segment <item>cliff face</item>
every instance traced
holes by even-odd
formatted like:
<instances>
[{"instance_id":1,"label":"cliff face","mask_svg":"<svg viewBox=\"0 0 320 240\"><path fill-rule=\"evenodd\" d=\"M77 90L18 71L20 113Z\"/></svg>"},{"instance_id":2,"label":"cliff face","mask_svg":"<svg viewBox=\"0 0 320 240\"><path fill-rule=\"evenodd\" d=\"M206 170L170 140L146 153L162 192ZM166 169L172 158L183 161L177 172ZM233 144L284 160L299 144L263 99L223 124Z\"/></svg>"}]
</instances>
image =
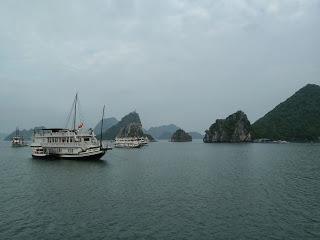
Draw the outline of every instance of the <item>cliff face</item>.
<instances>
[{"instance_id":1,"label":"cliff face","mask_svg":"<svg viewBox=\"0 0 320 240\"><path fill-rule=\"evenodd\" d=\"M123 134L125 135L126 134L124 133L129 131L133 131L135 130L130 130L128 129L129 125L134 124L140 125L141 127L141 121L138 113L134 112L131 112L125 116L117 123L105 131L104 132L102 138L105 140L113 140L120 132L120 131L124 132ZM133 129L135 128L134 126Z\"/></svg>"},{"instance_id":2,"label":"cliff face","mask_svg":"<svg viewBox=\"0 0 320 240\"><path fill-rule=\"evenodd\" d=\"M114 125L107 129L103 134L103 139L108 140L112 140L118 137L124 138L125 137L148 137L149 141L154 141L153 137L143 132L142 124L138 113L134 112L131 112L125 116L118 122Z\"/></svg>"},{"instance_id":3,"label":"cliff face","mask_svg":"<svg viewBox=\"0 0 320 240\"><path fill-rule=\"evenodd\" d=\"M142 129L142 125L138 123L130 123L124 127L122 127L117 135L117 137L123 138L126 137L144 137L144 134Z\"/></svg>"},{"instance_id":4,"label":"cliff face","mask_svg":"<svg viewBox=\"0 0 320 240\"><path fill-rule=\"evenodd\" d=\"M207 130L203 140L205 143L220 142L228 142L233 143L244 142L248 142L252 141L251 130L251 125L245 113L241 111L239 111L229 116L225 119L218 119L215 123L210 126L209 130Z\"/></svg>"},{"instance_id":5,"label":"cliff face","mask_svg":"<svg viewBox=\"0 0 320 240\"><path fill-rule=\"evenodd\" d=\"M178 129L172 136L171 138L171 142L187 142L192 141L192 137L187 133L183 130L182 129Z\"/></svg>"}]
</instances>

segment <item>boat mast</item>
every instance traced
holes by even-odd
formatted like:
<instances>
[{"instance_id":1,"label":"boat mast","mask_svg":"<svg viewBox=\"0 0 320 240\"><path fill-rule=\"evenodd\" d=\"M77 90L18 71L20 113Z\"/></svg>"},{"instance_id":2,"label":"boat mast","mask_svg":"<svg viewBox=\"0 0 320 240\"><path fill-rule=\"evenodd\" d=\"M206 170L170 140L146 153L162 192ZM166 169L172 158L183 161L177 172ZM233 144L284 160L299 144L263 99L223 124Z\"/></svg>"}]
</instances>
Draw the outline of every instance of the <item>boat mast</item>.
<instances>
[{"instance_id":1,"label":"boat mast","mask_svg":"<svg viewBox=\"0 0 320 240\"><path fill-rule=\"evenodd\" d=\"M102 147L102 138L103 126L104 118L105 108L105 104L103 107L102 118L101 122L100 137L100 147Z\"/></svg>"},{"instance_id":2,"label":"boat mast","mask_svg":"<svg viewBox=\"0 0 320 240\"><path fill-rule=\"evenodd\" d=\"M76 93L74 104L74 113L73 126L73 130L76 130L76 115L77 107L78 93Z\"/></svg>"}]
</instances>

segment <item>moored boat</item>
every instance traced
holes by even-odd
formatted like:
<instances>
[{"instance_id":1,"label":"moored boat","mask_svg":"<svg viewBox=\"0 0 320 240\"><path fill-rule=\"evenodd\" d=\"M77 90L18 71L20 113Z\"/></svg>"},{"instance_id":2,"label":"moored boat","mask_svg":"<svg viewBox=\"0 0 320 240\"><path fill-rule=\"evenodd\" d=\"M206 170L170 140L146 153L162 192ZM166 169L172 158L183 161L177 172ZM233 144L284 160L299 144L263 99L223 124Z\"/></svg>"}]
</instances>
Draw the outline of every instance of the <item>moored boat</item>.
<instances>
[{"instance_id":1,"label":"moored boat","mask_svg":"<svg viewBox=\"0 0 320 240\"><path fill-rule=\"evenodd\" d=\"M149 141L148 137L144 136L146 137L140 137L139 140L141 145L143 146L148 145Z\"/></svg>"},{"instance_id":2,"label":"moored boat","mask_svg":"<svg viewBox=\"0 0 320 240\"><path fill-rule=\"evenodd\" d=\"M24 140L23 136L20 136L19 130L17 127L16 132L15 136L12 139L11 144L12 142L12 147L22 147L27 146L27 145Z\"/></svg>"},{"instance_id":3,"label":"moored boat","mask_svg":"<svg viewBox=\"0 0 320 240\"><path fill-rule=\"evenodd\" d=\"M92 129L85 129L84 125L81 121L77 128L76 121L77 117L76 116L78 100L77 94L73 104L74 113L73 116L73 129L63 128L56 128L40 129L35 131L33 135L33 141L31 145L32 149L32 158L48 158L71 159L78 160L82 159L87 160L97 160L104 156L108 148L103 146L101 138L100 137L100 141L98 141ZM103 119L102 121L101 130L103 127ZM103 116L104 114L104 108L103 110Z\"/></svg>"},{"instance_id":4,"label":"moored boat","mask_svg":"<svg viewBox=\"0 0 320 240\"><path fill-rule=\"evenodd\" d=\"M132 137L117 137L115 140L114 148L140 148L142 145L139 139L140 138Z\"/></svg>"}]
</instances>

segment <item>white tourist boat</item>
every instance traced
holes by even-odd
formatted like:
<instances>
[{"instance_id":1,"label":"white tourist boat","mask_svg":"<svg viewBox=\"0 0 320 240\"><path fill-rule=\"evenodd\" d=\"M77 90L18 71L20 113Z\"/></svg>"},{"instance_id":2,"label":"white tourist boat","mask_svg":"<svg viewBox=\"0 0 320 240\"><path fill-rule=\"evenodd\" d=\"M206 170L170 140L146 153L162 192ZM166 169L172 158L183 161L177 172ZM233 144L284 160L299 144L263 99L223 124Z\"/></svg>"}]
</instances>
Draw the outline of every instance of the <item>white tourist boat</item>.
<instances>
[{"instance_id":1,"label":"white tourist boat","mask_svg":"<svg viewBox=\"0 0 320 240\"><path fill-rule=\"evenodd\" d=\"M139 138L135 137L117 137L116 139L115 137L115 142L114 147L117 148L140 148L142 145Z\"/></svg>"},{"instance_id":2,"label":"white tourist boat","mask_svg":"<svg viewBox=\"0 0 320 240\"><path fill-rule=\"evenodd\" d=\"M139 138L140 144L144 146L144 145L148 145L149 141L148 137L141 137Z\"/></svg>"},{"instance_id":3,"label":"white tourist boat","mask_svg":"<svg viewBox=\"0 0 320 240\"><path fill-rule=\"evenodd\" d=\"M74 113L73 116L73 129L62 128L58 128L40 129L35 131L33 137L33 141L31 145L32 149L32 158L52 158L73 159L96 160L100 159L106 152L108 148L104 148L102 144L101 135L100 137L100 141L98 141L92 129L86 130L83 123L80 123L77 127L76 122L76 116L78 100L77 94L73 104ZM102 136L103 122L103 117L102 115L101 134ZM103 116L104 114L104 108L103 110ZM70 117L72 113L71 111Z\"/></svg>"},{"instance_id":4,"label":"white tourist boat","mask_svg":"<svg viewBox=\"0 0 320 240\"><path fill-rule=\"evenodd\" d=\"M20 136L18 127L16 130L16 134L15 135L12 139L11 144L12 142L12 147L23 147L28 145L24 142L24 140L23 136Z\"/></svg>"}]
</instances>

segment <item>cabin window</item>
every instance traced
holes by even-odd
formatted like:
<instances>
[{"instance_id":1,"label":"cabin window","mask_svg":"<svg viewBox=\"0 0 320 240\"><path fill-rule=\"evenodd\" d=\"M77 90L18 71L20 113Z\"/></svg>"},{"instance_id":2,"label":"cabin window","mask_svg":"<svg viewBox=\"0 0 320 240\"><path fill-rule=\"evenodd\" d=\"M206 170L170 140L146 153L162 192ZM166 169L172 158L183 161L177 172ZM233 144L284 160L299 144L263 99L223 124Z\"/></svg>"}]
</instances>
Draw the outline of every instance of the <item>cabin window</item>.
<instances>
[{"instance_id":1,"label":"cabin window","mask_svg":"<svg viewBox=\"0 0 320 240\"><path fill-rule=\"evenodd\" d=\"M84 138L85 143L86 142L90 141L90 138Z\"/></svg>"}]
</instances>

